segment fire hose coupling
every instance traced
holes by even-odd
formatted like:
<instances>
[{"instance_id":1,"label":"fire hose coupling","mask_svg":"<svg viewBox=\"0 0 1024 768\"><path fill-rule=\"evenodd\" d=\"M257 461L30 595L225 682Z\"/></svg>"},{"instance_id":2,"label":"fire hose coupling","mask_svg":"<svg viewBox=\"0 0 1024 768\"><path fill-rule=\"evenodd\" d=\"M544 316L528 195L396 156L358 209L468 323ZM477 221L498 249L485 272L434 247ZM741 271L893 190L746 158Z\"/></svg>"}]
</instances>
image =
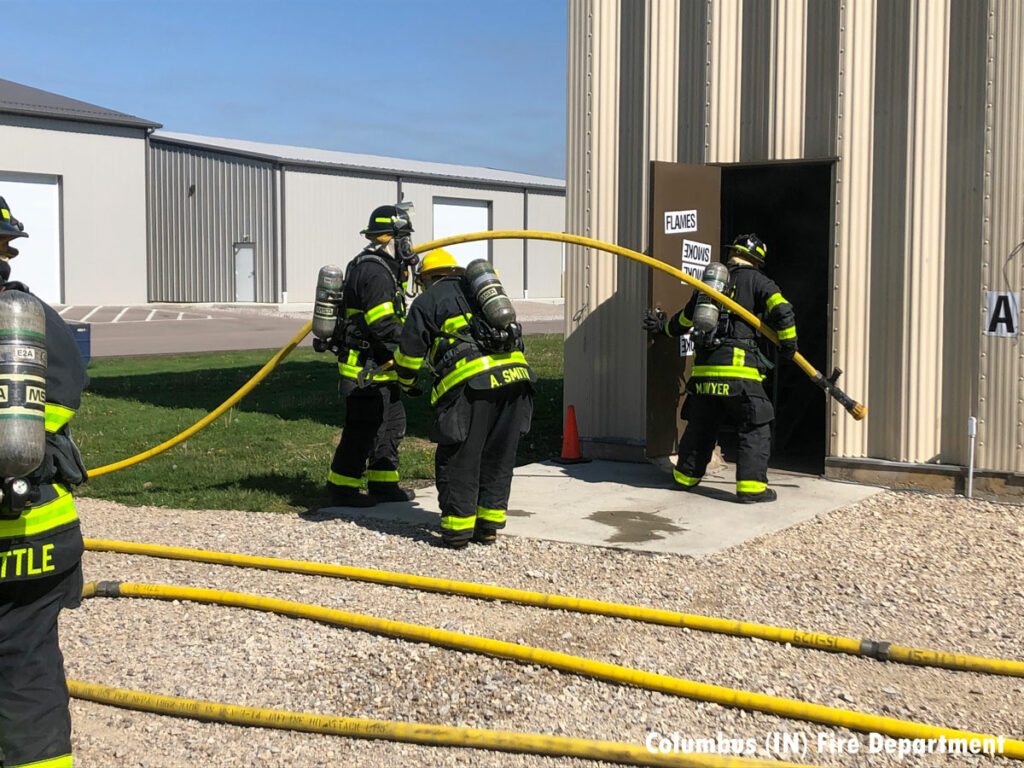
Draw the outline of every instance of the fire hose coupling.
<instances>
[{"instance_id":1,"label":"fire hose coupling","mask_svg":"<svg viewBox=\"0 0 1024 768\"><path fill-rule=\"evenodd\" d=\"M882 661L888 661L890 658L890 643L882 641L862 640L860 647L860 655L876 659Z\"/></svg>"},{"instance_id":2,"label":"fire hose coupling","mask_svg":"<svg viewBox=\"0 0 1024 768\"><path fill-rule=\"evenodd\" d=\"M99 597L121 597L121 582L115 581L101 581L96 583L95 595Z\"/></svg>"}]
</instances>

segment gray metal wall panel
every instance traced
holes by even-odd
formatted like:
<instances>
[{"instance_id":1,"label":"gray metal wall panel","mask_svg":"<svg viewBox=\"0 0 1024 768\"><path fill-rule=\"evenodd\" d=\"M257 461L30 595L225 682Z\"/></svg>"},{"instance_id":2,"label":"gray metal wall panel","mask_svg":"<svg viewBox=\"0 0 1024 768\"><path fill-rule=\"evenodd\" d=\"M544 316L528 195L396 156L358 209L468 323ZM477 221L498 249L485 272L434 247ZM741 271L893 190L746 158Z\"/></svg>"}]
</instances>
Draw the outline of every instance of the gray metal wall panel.
<instances>
[{"instance_id":1,"label":"gray metal wall panel","mask_svg":"<svg viewBox=\"0 0 1024 768\"><path fill-rule=\"evenodd\" d=\"M1024 3L989 0L989 57L986 87L986 159L982 291L1023 291L1024 287L1024 161L1024 61ZM1019 329L1017 338L982 336L980 359L978 467L1020 472L1024 471L1024 345Z\"/></svg>"},{"instance_id":2,"label":"gray metal wall panel","mask_svg":"<svg viewBox=\"0 0 1024 768\"><path fill-rule=\"evenodd\" d=\"M742 13L742 52L740 102L740 161L764 160L770 157L771 96L772 92L772 3L761 0L743 0ZM733 52L719 50L717 56L737 55Z\"/></svg>"},{"instance_id":3,"label":"gray metal wall panel","mask_svg":"<svg viewBox=\"0 0 1024 768\"><path fill-rule=\"evenodd\" d=\"M905 230L907 218L908 115L910 52L906 43L910 33L910 0L889 0L879 3L876 19L874 114L874 135L871 250L869 347L871 355L868 393L864 393L870 403L871 420L868 426L868 456L886 459L900 459L901 394L903 390L904 297L906 262Z\"/></svg>"},{"instance_id":4,"label":"gray metal wall panel","mask_svg":"<svg viewBox=\"0 0 1024 768\"><path fill-rule=\"evenodd\" d=\"M150 265L149 288L151 300L179 302L231 302L235 300L235 273L233 244L250 241L255 247L255 282L257 302L276 302L278 298L277 277L277 240L274 189L274 166L268 163L154 142L150 142Z\"/></svg>"},{"instance_id":5,"label":"gray metal wall panel","mask_svg":"<svg viewBox=\"0 0 1024 768\"><path fill-rule=\"evenodd\" d=\"M678 99L679 108L677 150L677 161L688 163L704 163L706 150L707 91L708 71L707 63L708 49L708 26L709 0L679 0L679 42Z\"/></svg>"},{"instance_id":6,"label":"gray metal wall panel","mask_svg":"<svg viewBox=\"0 0 1024 768\"><path fill-rule=\"evenodd\" d=\"M647 108L645 101L646 27L646 4L642 2L631 2L622 4L619 34L618 152L617 156L619 168L618 200L620 213L617 243L627 248L640 249L645 234L641 226L645 195L645 164L644 159L646 140L644 127Z\"/></svg>"},{"instance_id":7,"label":"gray metal wall panel","mask_svg":"<svg viewBox=\"0 0 1024 768\"><path fill-rule=\"evenodd\" d=\"M942 463L968 464L967 418L975 413L979 367L978 304L969 299L980 295L980 269L983 235L983 199L985 144L985 80L987 61L987 6L975 0L951 0L949 51L957 51L957 66L950 68L948 96L948 139L947 150L946 229L943 303L945 318L942 332L945 355L942 368Z\"/></svg>"},{"instance_id":8,"label":"gray metal wall panel","mask_svg":"<svg viewBox=\"0 0 1024 768\"><path fill-rule=\"evenodd\" d=\"M563 296L563 265L565 257L565 244L553 242L532 240L525 244L527 256L527 286L529 298L534 299L558 298ZM559 232L566 231L565 197L561 196L533 191L527 195L528 206L527 219L530 229Z\"/></svg>"},{"instance_id":9,"label":"gray metal wall panel","mask_svg":"<svg viewBox=\"0 0 1024 768\"><path fill-rule=\"evenodd\" d=\"M831 157L836 154L837 106L839 83L840 0L807 0L807 50L805 84L806 90L805 103L804 158Z\"/></svg>"}]
</instances>

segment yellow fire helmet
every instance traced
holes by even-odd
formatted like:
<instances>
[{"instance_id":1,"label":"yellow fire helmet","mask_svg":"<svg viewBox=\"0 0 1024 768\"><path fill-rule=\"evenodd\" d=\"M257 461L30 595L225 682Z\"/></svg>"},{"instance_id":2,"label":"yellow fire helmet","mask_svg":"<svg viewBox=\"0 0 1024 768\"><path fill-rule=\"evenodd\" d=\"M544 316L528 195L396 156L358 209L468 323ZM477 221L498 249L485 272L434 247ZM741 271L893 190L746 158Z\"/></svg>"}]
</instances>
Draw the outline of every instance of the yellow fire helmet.
<instances>
[{"instance_id":1,"label":"yellow fire helmet","mask_svg":"<svg viewBox=\"0 0 1024 768\"><path fill-rule=\"evenodd\" d=\"M460 274L464 271L463 267L459 266L454 257L447 251L441 248L429 252L423 259L419 266L418 275L433 278L451 274Z\"/></svg>"}]
</instances>

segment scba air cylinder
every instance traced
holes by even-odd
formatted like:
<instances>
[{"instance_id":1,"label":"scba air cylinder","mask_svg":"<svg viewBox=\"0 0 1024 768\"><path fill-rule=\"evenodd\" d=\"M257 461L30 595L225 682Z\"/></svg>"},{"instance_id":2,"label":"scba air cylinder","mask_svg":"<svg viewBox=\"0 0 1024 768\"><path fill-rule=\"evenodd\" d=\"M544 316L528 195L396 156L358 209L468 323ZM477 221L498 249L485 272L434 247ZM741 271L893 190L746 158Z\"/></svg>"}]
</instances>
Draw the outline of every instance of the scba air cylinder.
<instances>
[{"instance_id":1,"label":"scba air cylinder","mask_svg":"<svg viewBox=\"0 0 1024 768\"><path fill-rule=\"evenodd\" d=\"M465 276L487 322L493 327L499 330L505 330L516 321L516 312L499 279L491 264L482 258L468 263Z\"/></svg>"},{"instance_id":2,"label":"scba air cylinder","mask_svg":"<svg viewBox=\"0 0 1024 768\"><path fill-rule=\"evenodd\" d=\"M698 297L694 311L693 322L693 328L697 331L706 333L715 329L718 323L720 311L720 307L717 301L707 293L701 292ZM725 288L729 278L728 268L720 262L712 262L705 267L701 281L711 288L721 293Z\"/></svg>"},{"instance_id":3,"label":"scba air cylinder","mask_svg":"<svg viewBox=\"0 0 1024 768\"><path fill-rule=\"evenodd\" d=\"M339 267L334 265L326 265L320 269L317 281L312 326L312 332L317 338L326 340L330 338L334 332L338 317L344 278L343 270Z\"/></svg>"},{"instance_id":4,"label":"scba air cylinder","mask_svg":"<svg viewBox=\"0 0 1024 768\"><path fill-rule=\"evenodd\" d=\"M0 476L7 478L23 477L38 467L45 457L46 442L45 423L45 381L47 361L45 341L45 316L41 303L29 294L19 291L8 290L0 293Z\"/></svg>"}]
</instances>

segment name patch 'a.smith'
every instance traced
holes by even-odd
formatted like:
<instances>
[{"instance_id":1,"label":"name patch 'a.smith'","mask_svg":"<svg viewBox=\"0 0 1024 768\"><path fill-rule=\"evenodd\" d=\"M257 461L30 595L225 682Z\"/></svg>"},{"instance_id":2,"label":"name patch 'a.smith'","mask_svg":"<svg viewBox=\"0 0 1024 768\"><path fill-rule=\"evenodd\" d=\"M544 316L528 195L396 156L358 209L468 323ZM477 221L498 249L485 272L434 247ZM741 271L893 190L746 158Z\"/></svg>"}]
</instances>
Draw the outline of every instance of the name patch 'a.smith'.
<instances>
[{"instance_id":1,"label":"name patch 'a.smith'","mask_svg":"<svg viewBox=\"0 0 1024 768\"><path fill-rule=\"evenodd\" d=\"M511 367L500 371L500 381L496 373L491 374L490 379L490 387L494 389L517 381L530 380L530 373L528 369L523 367Z\"/></svg>"},{"instance_id":2,"label":"name patch 'a.smith'","mask_svg":"<svg viewBox=\"0 0 1024 768\"><path fill-rule=\"evenodd\" d=\"M40 546L29 545L24 547L0 552L0 580L25 576L40 575L44 573L56 571L52 559L54 544L50 543Z\"/></svg>"}]
</instances>

